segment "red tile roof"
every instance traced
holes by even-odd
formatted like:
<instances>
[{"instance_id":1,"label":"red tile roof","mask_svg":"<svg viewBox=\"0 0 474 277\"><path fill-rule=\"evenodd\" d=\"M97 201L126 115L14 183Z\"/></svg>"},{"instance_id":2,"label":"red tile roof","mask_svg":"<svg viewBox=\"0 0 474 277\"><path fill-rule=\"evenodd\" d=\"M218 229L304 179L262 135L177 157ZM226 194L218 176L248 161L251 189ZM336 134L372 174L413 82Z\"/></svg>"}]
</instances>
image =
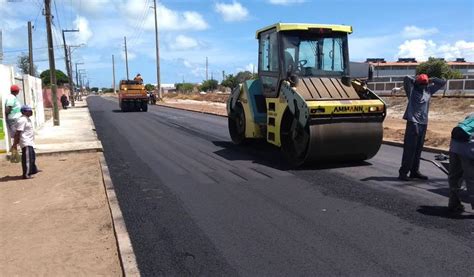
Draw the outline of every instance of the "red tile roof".
<instances>
[{"instance_id":1,"label":"red tile roof","mask_svg":"<svg viewBox=\"0 0 474 277\"><path fill-rule=\"evenodd\" d=\"M384 67L387 66L416 66L420 64L422 62L389 62L381 63L383 62L378 63L370 62L369 64L376 66ZM465 65L474 66L474 62L462 62L448 61L447 64L451 66L456 65Z\"/></svg>"}]
</instances>

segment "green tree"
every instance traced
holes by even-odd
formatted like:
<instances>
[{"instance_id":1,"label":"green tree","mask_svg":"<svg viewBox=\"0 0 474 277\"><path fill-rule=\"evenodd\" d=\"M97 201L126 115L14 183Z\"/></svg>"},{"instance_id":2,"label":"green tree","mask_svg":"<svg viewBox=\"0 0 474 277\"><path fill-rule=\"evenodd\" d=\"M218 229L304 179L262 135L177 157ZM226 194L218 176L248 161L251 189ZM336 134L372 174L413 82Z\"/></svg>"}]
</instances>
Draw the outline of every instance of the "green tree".
<instances>
[{"instance_id":1,"label":"green tree","mask_svg":"<svg viewBox=\"0 0 474 277\"><path fill-rule=\"evenodd\" d=\"M56 73L57 85L61 86L69 82L68 78L67 77L62 71L58 70L56 70ZM50 71L49 69L42 72L41 71L40 77L42 81L43 85L47 86L50 85Z\"/></svg>"},{"instance_id":2,"label":"green tree","mask_svg":"<svg viewBox=\"0 0 474 277\"><path fill-rule=\"evenodd\" d=\"M93 92L98 92L99 90L99 88L97 87L92 87L91 90Z\"/></svg>"},{"instance_id":3,"label":"green tree","mask_svg":"<svg viewBox=\"0 0 474 277\"><path fill-rule=\"evenodd\" d=\"M211 80L204 81L200 87L200 90L205 91L207 91L205 92L212 90L210 91L217 89L218 85L218 81L217 80L209 79Z\"/></svg>"},{"instance_id":4,"label":"green tree","mask_svg":"<svg viewBox=\"0 0 474 277\"><path fill-rule=\"evenodd\" d=\"M151 84L146 84L145 87L146 90L149 91L153 91L155 88L155 86Z\"/></svg>"},{"instance_id":5,"label":"green tree","mask_svg":"<svg viewBox=\"0 0 474 277\"><path fill-rule=\"evenodd\" d=\"M462 78L462 74L458 70L454 70L443 60L431 57L427 61L419 64L416 69L416 74L426 74L430 77L435 77L449 79L453 79Z\"/></svg>"},{"instance_id":6,"label":"green tree","mask_svg":"<svg viewBox=\"0 0 474 277\"><path fill-rule=\"evenodd\" d=\"M30 63L29 62L29 56L25 54L21 54L17 59L17 66L21 73L24 74L29 74ZM33 76L37 76L37 68L34 64L33 67Z\"/></svg>"},{"instance_id":7,"label":"green tree","mask_svg":"<svg viewBox=\"0 0 474 277\"><path fill-rule=\"evenodd\" d=\"M238 72L236 76L237 81L239 84L242 83L247 80L255 79L257 78L257 74L253 74L249 71L241 71L243 72Z\"/></svg>"},{"instance_id":8,"label":"green tree","mask_svg":"<svg viewBox=\"0 0 474 277\"><path fill-rule=\"evenodd\" d=\"M176 83L175 86L177 91L181 92L182 93L188 93L192 92L194 88L194 84L190 83Z\"/></svg>"},{"instance_id":9,"label":"green tree","mask_svg":"<svg viewBox=\"0 0 474 277\"><path fill-rule=\"evenodd\" d=\"M232 90L239 85L239 83L236 77L231 74L227 76L225 80L222 81L221 85L232 89Z\"/></svg>"}]
</instances>

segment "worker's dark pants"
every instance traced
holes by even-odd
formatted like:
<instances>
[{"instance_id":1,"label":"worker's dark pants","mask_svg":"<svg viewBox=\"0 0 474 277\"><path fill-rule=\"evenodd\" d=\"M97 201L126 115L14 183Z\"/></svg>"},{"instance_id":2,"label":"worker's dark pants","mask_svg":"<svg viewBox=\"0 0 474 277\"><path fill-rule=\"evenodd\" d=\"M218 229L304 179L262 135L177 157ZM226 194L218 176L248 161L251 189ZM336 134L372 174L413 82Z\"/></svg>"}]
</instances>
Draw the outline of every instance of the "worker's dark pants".
<instances>
[{"instance_id":1,"label":"worker's dark pants","mask_svg":"<svg viewBox=\"0 0 474 277\"><path fill-rule=\"evenodd\" d=\"M32 146L27 146L23 148L22 149L22 161L23 177L30 177L32 174L36 174L38 171L35 162L36 157L34 149Z\"/></svg>"},{"instance_id":2,"label":"worker's dark pants","mask_svg":"<svg viewBox=\"0 0 474 277\"><path fill-rule=\"evenodd\" d=\"M459 154L450 152L449 182L450 191L449 200L449 206L453 208L461 204L459 196L459 192L461 188L461 182L463 178L465 180L469 199L472 208L474 209L474 160L461 156Z\"/></svg>"},{"instance_id":3,"label":"worker's dark pants","mask_svg":"<svg viewBox=\"0 0 474 277\"><path fill-rule=\"evenodd\" d=\"M399 170L399 175L406 175L409 171L412 173L416 173L419 171L420 159L426 133L427 125L415 123L410 121L407 121L404 139L404 146L401 166Z\"/></svg>"}]
</instances>

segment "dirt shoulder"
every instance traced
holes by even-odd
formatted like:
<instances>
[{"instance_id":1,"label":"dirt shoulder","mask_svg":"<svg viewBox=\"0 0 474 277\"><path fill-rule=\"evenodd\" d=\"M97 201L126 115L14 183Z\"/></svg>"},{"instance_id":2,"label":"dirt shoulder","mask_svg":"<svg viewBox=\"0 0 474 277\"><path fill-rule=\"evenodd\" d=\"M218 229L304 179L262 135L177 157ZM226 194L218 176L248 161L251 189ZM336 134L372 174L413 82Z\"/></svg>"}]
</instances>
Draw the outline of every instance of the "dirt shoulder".
<instances>
[{"instance_id":1,"label":"dirt shoulder","mask_svg":"<svg viewBox=\"0 0 474 277\"><path fill-rule=\"evenodd\" d=\"M449 147L451 129L468 114L474 111L474 98L433 98L431 102L429 115L430 119L425 142L425 146L436 147L447 150ZM211 94L205 95L172 95L172 97L165 97L163 102L160 105L226 116L226 103L227 95ZM385 97L388 109L387 116L384 122L384 139L403 143L406 121L402 119L407 103L406 97Z\"/></svg>"},{"instance_id":2,"label":"dirt shoulder","mask_svg":"<svg viewBox=\"0 0 474 277\"><path fill-rule=\"evenodd\" d=\"M41 156L37 158L37 165L42 171L29 180L21 179L21 164L12 164L4 160L0 160L0 244L3 248L0 252L0 276L29 276L33 275L52 276L68 276L72 275L93 276L118 276L122 275L110 213L105 192L97 153L72 153L50 156Z\"/></svg>"}]
</instances>

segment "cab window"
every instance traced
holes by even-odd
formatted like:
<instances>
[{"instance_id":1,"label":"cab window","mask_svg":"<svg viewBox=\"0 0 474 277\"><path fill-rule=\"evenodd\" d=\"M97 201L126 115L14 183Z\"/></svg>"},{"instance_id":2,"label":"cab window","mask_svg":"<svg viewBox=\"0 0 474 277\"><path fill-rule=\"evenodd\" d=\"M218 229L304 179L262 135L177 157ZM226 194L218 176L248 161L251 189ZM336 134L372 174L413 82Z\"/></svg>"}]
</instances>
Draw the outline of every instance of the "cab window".
<instances>
[{"instance_id":1,"label":"cab window","mask_svg":"<svg viewBox=\"0 0 474 277\"><path fill-rule=\"evenodd\" d=\"M260 47L261 51L260 60L261 71L265 71L278 72L279 70L278 48L277 37L277 33L273 31L273 33L262 35L260 39Z\"/></svg>"}]
</instances>

